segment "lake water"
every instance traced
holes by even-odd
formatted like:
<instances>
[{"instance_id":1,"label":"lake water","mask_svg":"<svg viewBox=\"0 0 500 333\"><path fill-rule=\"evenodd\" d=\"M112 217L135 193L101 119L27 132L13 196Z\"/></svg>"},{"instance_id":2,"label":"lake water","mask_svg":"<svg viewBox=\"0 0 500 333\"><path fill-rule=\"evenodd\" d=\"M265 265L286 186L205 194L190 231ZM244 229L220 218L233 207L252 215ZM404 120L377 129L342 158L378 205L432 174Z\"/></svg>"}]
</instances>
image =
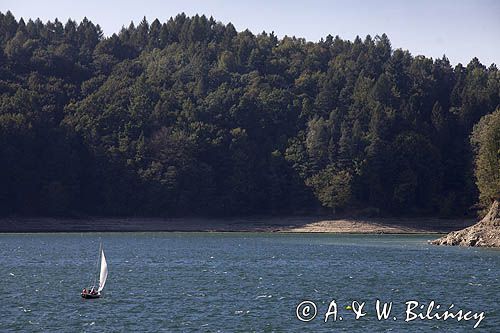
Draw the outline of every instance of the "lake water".
<instances>
[{"instance_id":1,"label":"lake water","mask_svg":"<svg viewBox=\"0 0 500 333\"><path fill-rule=\"evenodd\" d=\"M97 332L147 331L186 332L306 332L359 331L372 332L471 331L476 320L460 321L416 320L405 322L406 301L414 300L427 305L432 299L446 310L453 303L453 310L484 311L486 316L475 331L492 332L500 328L500 309L498 301L500 294L500 251L489 249L438 247L426 244L426 240L435 236L299 234L230 233L88 233L84 234L0 234L0 290L2 294L0 331ZM108 281L101 300L83 300L79 295L80 290L87 285L95 268L100 238L103 242L109 269ZM315 302L318 316L306 323L296 318L296 306L304 300ZM394 304L388 320L377 320L374 304L377 299ZM363 309L367 314L358 320L354 320L354 313L344 308L354 300L366 303ZM338 306L337 322L330 316L328 322L324 322L325 314L332 299ZM312 314L312 304L309 312L300 308L299 315Z\"/></svg>"}]
</instances>

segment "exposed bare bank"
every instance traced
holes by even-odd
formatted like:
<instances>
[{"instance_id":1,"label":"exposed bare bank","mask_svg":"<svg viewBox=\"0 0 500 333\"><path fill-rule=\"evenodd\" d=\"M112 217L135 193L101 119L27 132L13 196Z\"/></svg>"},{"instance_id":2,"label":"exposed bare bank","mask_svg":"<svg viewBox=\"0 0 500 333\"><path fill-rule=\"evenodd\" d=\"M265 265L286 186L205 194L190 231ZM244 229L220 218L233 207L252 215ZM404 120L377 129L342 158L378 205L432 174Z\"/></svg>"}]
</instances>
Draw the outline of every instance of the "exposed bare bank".
<instances>
[{"instance_id":1,"label":"exposed bare bank","mask_svg":"<svg viewBox=\"0 0 500 333\"><path fill-rule=\"evenodd\" d=\"M80 219L42 218L6 218L0 219L0 232L79 232L140 231L145 232L152 231L208 231L237 232L320 232L343 233L444 233L469 226L474 222L470 220L446 220L434 218L364 219L326 219L322 217L309 217L263 217L223 219L189 218L102 218L95 217Z\"/></svg>"}]
</instances>

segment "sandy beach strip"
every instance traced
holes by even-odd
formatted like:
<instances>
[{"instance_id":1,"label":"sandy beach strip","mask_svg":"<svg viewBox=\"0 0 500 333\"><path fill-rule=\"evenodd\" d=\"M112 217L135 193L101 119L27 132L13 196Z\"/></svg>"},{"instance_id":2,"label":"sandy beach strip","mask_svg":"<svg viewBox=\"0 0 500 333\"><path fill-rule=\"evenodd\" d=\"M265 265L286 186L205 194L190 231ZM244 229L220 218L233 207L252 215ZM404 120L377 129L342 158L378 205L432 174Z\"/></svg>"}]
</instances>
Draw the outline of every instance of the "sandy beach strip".
<instances>
[{"instance_id":1,"label":"sandy beach strip","mask_svg":"<svg viewBox=\"0 0 500 333\"><path fill-rule=\"evenodd\" d=\"M309 233L359 233L376 234L380 233L397 234L432 233L444 233L468 227L474 223L474 219L464 219L456 220L432 218L399 218L355 219L330 219L323 217L264 217L223 219L201 218L121 218L95 217L75 219L35 217L30 218L22 217L0 218L0 233L25 232L162 232L182 231L189 232L282 232Z\"/></svg>"}]
</instances>

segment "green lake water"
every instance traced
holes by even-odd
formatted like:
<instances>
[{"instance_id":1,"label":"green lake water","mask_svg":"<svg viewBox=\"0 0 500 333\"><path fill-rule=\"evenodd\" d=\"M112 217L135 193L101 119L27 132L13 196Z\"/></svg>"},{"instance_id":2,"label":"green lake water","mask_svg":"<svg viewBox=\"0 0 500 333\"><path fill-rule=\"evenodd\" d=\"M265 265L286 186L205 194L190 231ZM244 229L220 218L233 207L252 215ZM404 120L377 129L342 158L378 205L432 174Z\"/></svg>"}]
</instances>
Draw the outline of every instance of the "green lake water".
<instances>
[{"instance_id":1,"label":"green lake water","mask_svg":"<svg viewBox=\"0 0 500 333\"><path fill-rule=\"evenodd\" d=\"M437 247L426 244L434 235L361 235L238 233L101 233L63 234L0 234L0 290L2 294L0 331L95 332L324 332L342 331L351 332L471 332L476 320L413 320L405 323L406 301L414 300L426 306L433 300L443 311L454 305L452 309L484 313L484 318L475 332L498 332L500 325L500 251L491 249ZM109 278L101 299L84 301L78 294L88 284L95 269L100 239L102 240L109 268ZM317 310L315 319L305 322L298 319L296 308L303 301L314 302ZM387 320L377 320L375 306L376 299L393 304L391 313ZM354 300L365 303L366 315L356 320L352 311L344 308ZM338 307L337 320L332 317L325 323L325 315L332 299ZM298 313L311 315L312 305L308 311Z\"/></svg>"}]
</instances>

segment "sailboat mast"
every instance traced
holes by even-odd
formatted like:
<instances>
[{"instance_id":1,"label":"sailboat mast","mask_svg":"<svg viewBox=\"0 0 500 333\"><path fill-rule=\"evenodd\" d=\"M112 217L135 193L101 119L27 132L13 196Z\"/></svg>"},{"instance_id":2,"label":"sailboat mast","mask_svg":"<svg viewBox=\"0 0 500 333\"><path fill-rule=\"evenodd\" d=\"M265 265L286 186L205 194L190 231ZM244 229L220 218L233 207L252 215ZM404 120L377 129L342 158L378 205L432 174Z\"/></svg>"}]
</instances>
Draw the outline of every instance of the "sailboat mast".
<instances>
[{"instance_id":1,"label":"sailboat mast","mask_svg":"<svg viewBox=\"0 0 500 333\"><path fill-rule=\"evenodd\" d=\"M96 287L97 277L99 273L99 263L101 258L102 252L102 241L100 242L99 253L96 264L96 269L94 277L94 282L92 286L92 287Z\"/></svg>"}]
</instances>

